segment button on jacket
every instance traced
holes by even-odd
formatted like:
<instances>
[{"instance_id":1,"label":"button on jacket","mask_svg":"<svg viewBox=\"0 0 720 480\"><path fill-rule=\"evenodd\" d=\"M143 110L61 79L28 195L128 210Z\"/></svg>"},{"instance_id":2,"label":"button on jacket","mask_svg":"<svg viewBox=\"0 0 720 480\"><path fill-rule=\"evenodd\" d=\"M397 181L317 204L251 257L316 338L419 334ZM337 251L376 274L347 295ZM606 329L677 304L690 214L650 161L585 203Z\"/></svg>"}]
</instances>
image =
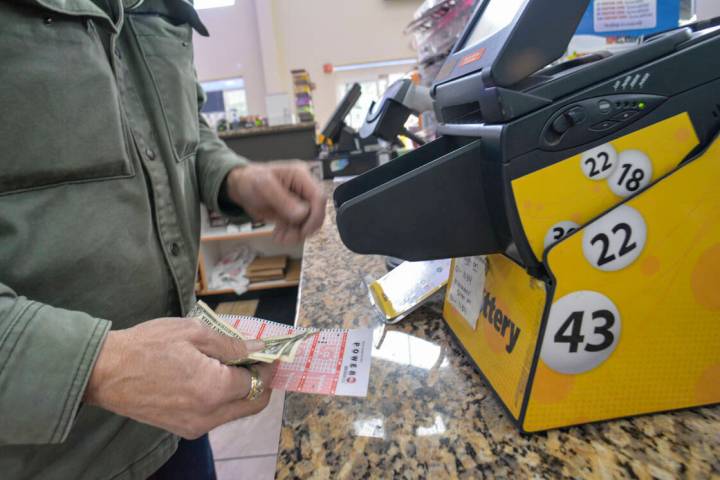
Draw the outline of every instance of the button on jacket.
<instances>
[{"instance_id":1,"label":"button on jacket","mask_svg":"<svg viewBox=\"0 0 720 480\"><path fill-rule=\"evenodd\" d=\"M60 479L145 478L166 462L177 446L176 436L81 403L89 375L109 329L122 329L153 318L182 315L192 306L200 221L199 203L219 211L218 196L226 175L233 168L246 164L216 138L198 112L203 99L193 68L192 31L208 35L191 4L181 0L45 0L0 0L0 478L56 478Z\"/></svg>"}]
</instances>

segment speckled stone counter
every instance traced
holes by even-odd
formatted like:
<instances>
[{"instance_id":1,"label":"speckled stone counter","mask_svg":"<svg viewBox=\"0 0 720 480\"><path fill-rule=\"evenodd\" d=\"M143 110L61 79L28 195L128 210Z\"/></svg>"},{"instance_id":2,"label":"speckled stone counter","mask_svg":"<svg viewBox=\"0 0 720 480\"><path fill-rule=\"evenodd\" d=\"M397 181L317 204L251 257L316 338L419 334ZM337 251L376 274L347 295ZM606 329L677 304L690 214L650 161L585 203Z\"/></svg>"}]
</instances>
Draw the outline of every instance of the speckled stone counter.
<instances>
[{"instance_id":1,"label":"speckled stone counter","mask_svg":"<svg viewBox=\"0 0 720 480\"><path fill-rule=\"evenodd\" d=\"M397 325L383 328L370 305L362 279L367 275L377 279L386 272L383 258L354 255L343 246L336 231L334 209L329 201L327 222L320 233L305 244L297 324L322 328L376 326L372 368L368 396L364 399L327 397L288 393L286 399L276 478L324 479L385 478L659 478L720 478L720 406L628 419L527 435L520 434L494 394L454 342L437 305L423 307Z\"/></svg>"}]
</instances>

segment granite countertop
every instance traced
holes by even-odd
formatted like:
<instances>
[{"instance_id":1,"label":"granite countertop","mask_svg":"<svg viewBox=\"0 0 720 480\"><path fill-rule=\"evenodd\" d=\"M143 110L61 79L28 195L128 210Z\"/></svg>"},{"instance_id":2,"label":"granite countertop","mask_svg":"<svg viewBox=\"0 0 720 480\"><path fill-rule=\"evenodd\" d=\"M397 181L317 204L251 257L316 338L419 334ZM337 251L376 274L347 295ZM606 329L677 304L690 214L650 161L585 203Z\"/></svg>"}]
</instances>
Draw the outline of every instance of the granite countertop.
<instances>
[{"instance_id":1,"label":"granite countertop","mask_svg":"<svg viewBox=\"0 0 720 480\"><path fill-rule=\"evenodd\" d=\"M314 130L317 125L313 122L303 122L303 123L269 126L254 127L218 132L218 136L223 139L235 138L251 136L266 135L288 132L306 130L310 129Z\"/></svg>"},{"instance_id":2,"label":"granite countertop","mask_svg":"<svg viewBox=\"0 0 720 480\"><path fill-rule=\"evenodd\" d=\"M439 305L424 306L397 325L383 327L370 305L362 279L369 274L374 280L385 273L384 258L354 255L342 245L336 229L334 208L329 200L326 223L319 234L306 242L297 321L299 326L325 328L376 327L372 369L367 399L332 397L287 393L276 478L324 479L385 478L642 478L720 478L720 407L701 408L569 428L530 435L521 434L486 383L457 346L443 320Z\"/></svg>"}]
</instances>

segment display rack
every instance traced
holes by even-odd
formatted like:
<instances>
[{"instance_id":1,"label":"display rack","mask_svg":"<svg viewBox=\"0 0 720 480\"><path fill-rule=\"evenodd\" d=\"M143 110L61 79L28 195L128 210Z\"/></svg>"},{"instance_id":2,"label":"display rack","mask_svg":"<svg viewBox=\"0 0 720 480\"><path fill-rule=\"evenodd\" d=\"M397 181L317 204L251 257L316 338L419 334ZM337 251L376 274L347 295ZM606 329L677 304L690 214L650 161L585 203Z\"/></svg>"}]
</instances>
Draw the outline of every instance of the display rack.
<instances>
[{"instance_id":1,"label":"display rack","mask_svg":"<svg viewBox=\"0 0 720 480\"><path fill-rule=\"evenodd\" d=\"M314 109L312 96L312 92L315 86L311 81L309 73L303 69L291 70L293 81L293 87L295 98L295 103L299 118L301 122L314 122Z\"/></svg>"},{"instance_id":2,"label":"display rack","mask_svg":"<svg viewBox=\"0 0 720 480\"><path fill-rule=\"evenodd\" d=\"M405 29L404 34L413 36L413 45L417 53L422 85L430 86L436 77L439 70L466 24L475 5L478 0L427 0L417 11L414 19Z\"/></svg>"}]
</instances>

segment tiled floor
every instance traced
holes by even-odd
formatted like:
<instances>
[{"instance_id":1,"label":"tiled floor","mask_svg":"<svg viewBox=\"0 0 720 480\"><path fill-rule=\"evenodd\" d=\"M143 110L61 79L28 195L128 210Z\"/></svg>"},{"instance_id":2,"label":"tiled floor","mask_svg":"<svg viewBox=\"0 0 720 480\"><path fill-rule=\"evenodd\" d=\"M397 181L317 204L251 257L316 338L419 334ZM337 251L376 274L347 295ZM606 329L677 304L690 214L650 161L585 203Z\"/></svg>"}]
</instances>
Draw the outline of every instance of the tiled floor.
<instances>
[{"instance_id":1,"label":"tiled floor","mask_svg":"<svg viewBox=\"0 0 720 480\"><path fill-rule=\"evenodd\" d=\"M266 480L274 479L275 475L276 459L276 454L270 456L254 457L235 460L225 460L216 462L216 471L218 480L241 479Z\"/></svg>"},{"instance_id":2,"label":"tiled floor","mask_svg":"<svg viewBox=\"0 0 720 480\"><path fill-rule=\"evenodd\" d=\"M210 440L215 458L218 480L268 480L274 478L285 395L283 391L273 391L269 406L257 415L237 420L217 428L210 433Z\"/></svg>"}]
</instances>

